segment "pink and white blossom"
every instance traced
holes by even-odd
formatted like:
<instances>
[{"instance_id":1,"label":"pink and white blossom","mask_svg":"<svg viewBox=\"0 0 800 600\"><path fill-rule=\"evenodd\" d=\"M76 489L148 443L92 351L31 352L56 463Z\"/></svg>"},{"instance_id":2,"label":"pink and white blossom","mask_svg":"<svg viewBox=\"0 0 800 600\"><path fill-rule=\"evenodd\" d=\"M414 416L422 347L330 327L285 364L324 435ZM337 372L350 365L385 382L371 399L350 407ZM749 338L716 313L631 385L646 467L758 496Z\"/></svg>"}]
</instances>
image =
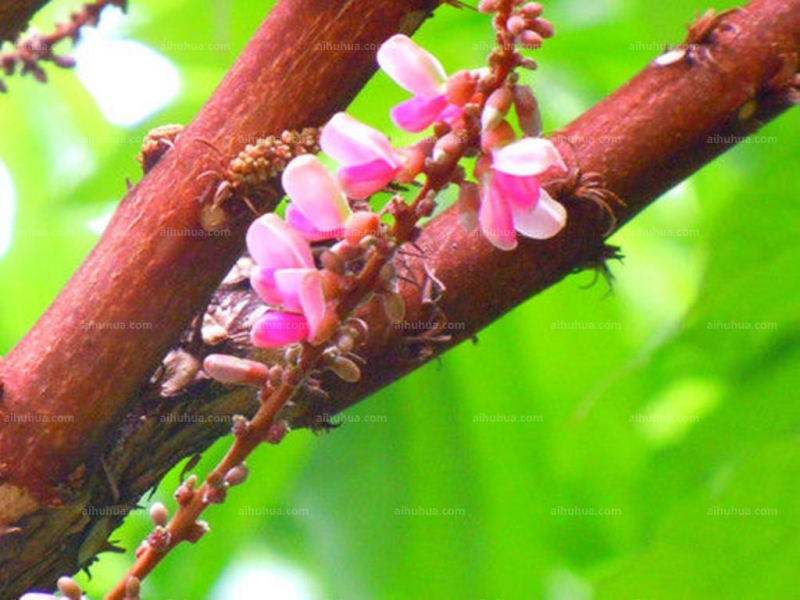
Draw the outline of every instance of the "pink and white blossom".
<instances>
[{"instance_id":1,"label":"pink and white blossom","mask_svg":"<svg viewBox=\"0 0 800 600\"><path fill-rule=\"evenodd\" d=\"M431 54L416 44L406 35L396 34L383 43L377 53L377 60L382 69L399 85L414 95L412 98L394 107L391 111L391 117L395 124L403 130L415 133L424 130L437 120L454 121L462 113L461 108L449 103L447 95L447 76L440 62Z\"/></svg>"},{"instance_id":2,"label":"pink and white blossom","mask_svg":"<svg viewBox=\"0 0 800 600\"><path fill-rule=\"evenodd\" d=\"M517 233L533 239L546 239L554 236L566 225L567 213L563 206L552 198L541 186L540 176L551 169L562 171L566 168L555 146L548 140L541 138L525 138L491 151L491 166L481 174L481 203L479 211L479 223L484 236L495 246L503 250L513 250L517 245Z\"/></svg>"},{"instance_id":3,"label":"pink and white blossom","mask_svg":"<svg viewBox=\"0 0 800 600\"><path fill-rule=\"evenodd\" d=\"M267 312L256 321L251 332L252 342L259 347L278 347L306 339L313 340L322 321L325 311L325 301L322 289L322 278L315 266L308 242L292 227L274 214L267 214L254 221L247 233L247 246L256 264L251 271L251 284L259 296L267 303L278 308Z\"/></svg>"},{"instance_id":4,"label":"pink and white blossom","mask_svg":"<svg viewBox=\"0 0 800 600\"><path fill-rule=\"evenodd\" d=\"M342 165L337 172L338 184L347 196L358 199L364 199L387 186L400 173L407 161L402 152L394 149L386 135L371 127L344 113L338 113L323 127L320 138L320 145L323 151Z\"/></svg>"}]
</instances>

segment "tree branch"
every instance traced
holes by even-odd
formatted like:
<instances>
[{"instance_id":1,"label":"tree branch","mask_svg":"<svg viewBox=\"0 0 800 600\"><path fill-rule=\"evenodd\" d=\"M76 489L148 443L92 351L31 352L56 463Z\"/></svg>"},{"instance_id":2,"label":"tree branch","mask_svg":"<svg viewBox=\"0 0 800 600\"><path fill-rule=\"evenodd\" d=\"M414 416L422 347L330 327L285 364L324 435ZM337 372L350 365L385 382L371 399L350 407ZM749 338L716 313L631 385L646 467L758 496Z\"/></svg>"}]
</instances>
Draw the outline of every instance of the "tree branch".
<instances>
[{"instance_id":1,"label":"tree branch","mask_svg":"<svg viewBox=\"0 0 800 600\"><path fill-rule=\"evenodd\" d=\"M318 427L323 420L426 362L429 358L465 339L524 300L583 266L600 264L607 255L602 240L607 221L596 201L612 201L614 193L626 202L615 211L619 224L627 221L658 196L788 107L796 94L797 57L800 52L800 6L790 0L755 0L745 9L727 15L682 56L665 66L652 65L555 136L573 174L568 180L548 183L548 189L570 209L567 230L545 242L524 241L516 252L497 252L478 233L464 234L452 209L430 222L419 242L425 258L407 257L408 267L421 283L432 273L445 290L436 303L450 322L463 324L445 344L408 343L409 330L387 327L376 310L364 315L371 327L368 346L360 351L368 365L359 384L343 384L335 378L324 378L328 399L308 393L287 416L294 425ZM197 143L192 147L187 141L198 136L214 143L227 157L243 145L213 130L234 119L249 134L324 122L324 110L302 109L297 98L314 99L328 109L337 108L320 101L326 86L311 71L325 68L317 65L292 80L311 83L299 93L283 89L279 107L247 106L247 95L237 109L214 98L178 144L123 204L111 230L69 286L55 318L48 313L37 326L38 334L15 350L2 372L10 376L7 395L21 413L36 398L37 383L66 402L85 394L99 404L100 423L94 424L91 402L77 415L94 444L80 449L60 444L70 460L61 462L50 444L38 444L56 464L50 469L13 445L14 436L35 434L33 429L0 432L1 456L21 456L45 482L62 481L85 458L97 457L103 434L92 430L101 423L107 433L127 410L123 436L105 461L117 489L112 491L97 471L91 471L67 506L78 515L71 522L61 517L62 531L72 526L70 557L74 558L81 543L83 560L97 552L120 515L80 518L81 506L131 505L178 457L203 449L228 427L157 419L174 411L217 414L252 413L254 399L247 389L228 390L207 381L191 385L189 392L168 403L151 388L148 402L137 402L142 382L187 322L241 246L227 238L177 239L149 250L141 241L157 242L158 227L197 227L198 174L212 165ZM417 285L401 289L408 305L407 322L426 321L416 334L439 333ZM150 321L159 327L145 334L81 329L87 321ZM75 346L98 356L93 366L77 357L61 357L71 346L55 339L64 325ZM235 68L219 89L232 94L231 80L249 65L251 82L280 94L261 79L247 60ZM117 287L86 304L71 307L68 300L92 298L92 283ZM10 553L0 553L3 576L21 561L9 561ZM55 522L53 512L29 518L27 525ZM64 561L50 560L48 577L67 569ZM229 332L245 328L244 311L229 324ZM275 62L278 73L292 62L284 50ZM286 36L296 36L297 21L281 21ZM232 238L241 239L246 222L231 223ZM337 71L336 83L360 76L361 68L351 73ZM348 32L345 26L324 39L341 42ZM48 414L65 414L59 403L47 401ZM223 290L217 304L247 290ZM17 481L28 482L27 471L11 469ZM68 375L93 369L82 383ZM65 377L68 394L51 383ZM141 447L156 448L152 456L140 456ZM161 197L172 197L170 207L158 206ZM50 346L46 359L35 360L38 353ZM158 251L169 252L171 263L161 258ZM296 48L321 40L312 36ZM159 310L169 314L172 320L158 318ZM171 186L163 180L170 178L182 182ZM221 348L209 345L197 354ZM136 348L129 357L121 348ZM262 112L258 119L245 111ZM127 239L121 234L132 223Z\"/></svg>"}]
</instances>

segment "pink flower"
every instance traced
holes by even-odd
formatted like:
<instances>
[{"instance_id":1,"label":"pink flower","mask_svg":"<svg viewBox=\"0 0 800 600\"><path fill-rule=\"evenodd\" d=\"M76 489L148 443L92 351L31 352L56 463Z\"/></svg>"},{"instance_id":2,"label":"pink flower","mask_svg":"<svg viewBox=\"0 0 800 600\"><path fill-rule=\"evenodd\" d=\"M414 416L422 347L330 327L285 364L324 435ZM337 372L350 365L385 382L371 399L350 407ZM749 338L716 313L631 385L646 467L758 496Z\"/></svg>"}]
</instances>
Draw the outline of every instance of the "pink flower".
<instances>
[{"instance_id":1,"label":"pink flower","mask_svg":"<svg viewBox=\"0 0 800 600\"><path fill-rule=\"evenodd\" d=\"M384 134L344 113L337 113L323 128L320 139L320 145L323 151L342 165L337 172L338 181L347 196L358 199L364 199L385 187L398 175L407 161L401 152L392 148L389 138Z\"/></svg>"},{"instance_id":2,"label":"pink flower","mask_svg":"<svg viewBox=\"0 0 800 600\"><path fill-rule=\"evenodd\" d=\"M545 239L555 236L566 224L567 213L563 206L552 198L541 186L539 177L550 169L567 170L555 146L548 140L541 138L525 138L491 151L492 164L481 177L482 188L479 221L484 236L495 246L503 250L513 250L517 245L517 232L526 237L537 239Z\"/></svg>"},{"instance_id":3,"label":"pink flower","mask_svg":"<svg viewBox=\"0 0 800 600\"><path fill-rule=\"evenodd\" d=\"M315 155L302 155L291 161L282 174L282 185L291 202L287 208L286 219L290 225L308 240L315 241L344 237L344 224L351 212L343 191L337 181L327 170Z\"/></svg>"},{"instance_id":4,"label":"pink flower","mask_svg":"<svg viewBox=\"0 0 800 600\"><path fill-rule=\"evenodd\" d=\"M281 310L269 311L257 320L252 329L251 336L254 345L265 348L278 347L305 339L311 341L315 338L325 312L325 300L323 295L321 275L315 266L308 242L293 228L274 214L266 214L255 221L249 228L246 239L248 248L256 264L251 273L251 284L260 297L268 304L281 307Z\"/></svg>"},{"instance_id":5,"label":"pink flower","mask_svg":"<svg viewBox=\"0 0 800 600\"><path fill-rule=\"evenodd\" d=\"M399 85L415 96L391 109L391 117L395 124L403 130L415 133L424 130L437 120L455 120L461 113L461 109L449 103L447 98L446 73L437 59L431 54L416 44L406 35L396 34L383 43L377 53L377 60L381 68Z\"/></svg>"}]
</instances>

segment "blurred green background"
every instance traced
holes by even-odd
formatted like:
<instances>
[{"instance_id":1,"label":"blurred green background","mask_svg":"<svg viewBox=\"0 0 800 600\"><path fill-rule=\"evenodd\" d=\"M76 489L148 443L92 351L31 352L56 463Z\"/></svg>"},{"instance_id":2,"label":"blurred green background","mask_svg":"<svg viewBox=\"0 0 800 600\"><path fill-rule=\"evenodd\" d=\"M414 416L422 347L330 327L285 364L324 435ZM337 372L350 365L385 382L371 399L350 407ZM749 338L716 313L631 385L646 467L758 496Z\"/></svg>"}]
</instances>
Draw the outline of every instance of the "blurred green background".
<instances>
[{"instance_id":1,"label":"blurred green background","mask_svg":"<svg viewBox=\"0 0 800 600\"><path fill-rule=\"evenodd\" d=\"M264 448L249 461L253 476L222 505L207 512L213 531L199 545L181 547L146 581L144 597L159 599L522 599L798 598L800 553L800 316L800 218L791 174L800 155L797 111L785 115L669 193L613 238L626 253L612 292L589 273L574 275L480 333L478 345L466 344L346 413L343 426L325 437L297 431L278 447ZM0 100L0 350L7 352L42 313L91 247L125 189L125 177L139 179L135 155L145 132L162 123L191 121L272 3L132 0L128 18L107 17L100 33L87 36L82 73L49 71L50 85L19 78L7 79L11 93ZM545 15L556 24L557 36L535 54L541 69L529 78L542 104L547 130L564 125L643 68L665 45L683 40L683 25L707 5L688 0L654 4L625 0L547 2ZM481 66L492 38L486 16L445 7L415 37L439 57L448 71ZM102 557L85 586L91 597L99 598L124 572L150 523L140 510L113 537L132 552ZM355 115L376 126L389 128L388 109L407 95L379 73L351 108ZM57 2L35 21L44 32L77 2ZM173 471L154 495L171 507L178 474ZM133 104L128 111L118 97L97 101L105 85L121 91ZM229 443L223 439L195 470L203 474ZM143 74L124 60L150 61ZM110 68L99 59L117 56Z\"/></svg>"}]
</instances>

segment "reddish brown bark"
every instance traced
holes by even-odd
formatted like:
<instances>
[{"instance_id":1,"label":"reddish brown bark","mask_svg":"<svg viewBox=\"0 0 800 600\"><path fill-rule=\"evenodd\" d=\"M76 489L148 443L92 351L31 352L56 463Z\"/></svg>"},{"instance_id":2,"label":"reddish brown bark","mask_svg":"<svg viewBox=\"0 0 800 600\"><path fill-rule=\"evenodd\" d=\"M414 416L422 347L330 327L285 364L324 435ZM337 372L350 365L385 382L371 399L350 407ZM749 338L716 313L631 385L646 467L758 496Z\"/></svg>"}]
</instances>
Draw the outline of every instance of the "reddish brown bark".
<instances>
[{"instance_id":1,"label":"reddish brown bark","mask_svg":"<svg viewBox=\"0 0 800 600\"><path fill-rule=\"evenodd\" d=\"M188 142L198 137L214 142L226 157L242 147L234 136L263 134L287 127L319 123L355 89L326 88L325 81L364 81L372 53L349 55L356 62L340 67L310 61L291 68L292 52L278 51L272 73L288 72L308 86L283 99L278 86L259 71L258 61L243 58L258 51L251 47L181 142L127 199L108 234L75 278L56 305L60 320L49 313L37 326L34 339L25 341L1 368L9 383L4 411L35 406L39 388L58 394L62 404L47 399L47 410L64 415L63 405L72 406L88 420L78 424L93 443L65 445L71 464L53 453L52 439L38 440L39 450L55 462L53 470L19 447L19 426L0 432L1 456L25 457L27 467L45 483L70 472L81 456L90 458L102 442L103 426L112 427L124 411L135 407L139 386L241 248L230 239L180 239L148 248L147 242L158 242L158 227L197 227L198 174L213 164L202 144ZM600 173L607 188L626 200L616 215L623 223L664 192L734 143L713 143L710 136L745 136L786 108L800 50L800 4L789 0L755 0L745 10L728 15L715 34L687 58L663 67L651 66L558 134L558 143L576 174ZM477 233L464 234L452 210L431 222L419 242L426 250L426 264L448 288L439 303L451 321L465 323L448 344L432 347L438 352L464 339L527 298L602 255L603 217L592 202L576 198L575 181L553 182L548 187L570 207L569 226L560 236L546 242L524 242L516 253L493 250ZM118 447L111 468L128 504L182 455L201 449L225 428L194 424L161 424L147 421ZM424 355L411 362L397 330L383 344L375 334L365 353L369 366L358 385L325 381L332 401L296 416L298 423L312 424L320 413L330 414L357 401L425 362ZM252 409L247 389L224 394L218 386L206 386L168 410L205 409L213 404L223 415ZM291 19L279 13L272 25L285 30L256 38L278 40L308 48L309 38L291 28L308 25L308 17ZM147 318L159 326L153 332L82 330L86 319L129 322ZM340 42L369 34L353 28L353 23L369 23L362 10L350 14L351 1L343 9L352 21L336 26L323 39ZM95 479L82 504L108 502L108 485ZM402 290L409 304L408 320L420 319L419 289L410 285ZM50 556L52 562L36 581L47 580L77 552L77 541L65 558ZM0 570L0 582L24 571L21 561ZM266 89L276 96L275 107L257 101ZM103 521L95 519L70 533L75 538ZM101 419L94 420L94 404L80 405L84 396L99 404ZM10 470L19 482L30 483L27 470ZM233 236L240 237L246 223L232 225ZM386 37L398 20L380 26ZM298 98L313 101L316 110L301 106ZM148 444L158 451L142 456L140 449ZM43 530L57 515L42 515ZM394 2L370 2L369 10ZM374 331L381 330L381 319L373 319ZM272 61L269 52L263 51L260 60ZM36 358L50 345L46 359ZM386 8L399 19L400 9ZM111 528L118 518L102 524ZM249 88L232 85L247 81Z\"/></svg>"},{"instance_id":2,"label":"reddish brown bark","mask_svg":"<svg viewBox=\"0 0 800 600\"><path fill-rule=\"evenodd\" d=\"M99 243L43 317L2 363L3 412L52 417L47 423L18 420L4 423L0 435L2 481L21 484L39 499L57 502L61 493L52 488L72 473L72 485L79 488L83 464L92 468L110 430L137 400L137 394L159 361L201 307L242 250L247 217L229 224L229 236L163 235L171 230L199 230L199 201L209 180L197 178L202 172L219 168L219 157L207 149L210 143L222 157L232 157L250 140L263 135L323 122L334 112L345 107L376 68L373 53L363 51L399 31L413 32L437 2L430 0L399 0L330 2L326 0L284 0L276 6L199 115L181 137L175 148L126 196ZM19 517L0 504L0 523Z\"/></svg>"}]
</instances>

